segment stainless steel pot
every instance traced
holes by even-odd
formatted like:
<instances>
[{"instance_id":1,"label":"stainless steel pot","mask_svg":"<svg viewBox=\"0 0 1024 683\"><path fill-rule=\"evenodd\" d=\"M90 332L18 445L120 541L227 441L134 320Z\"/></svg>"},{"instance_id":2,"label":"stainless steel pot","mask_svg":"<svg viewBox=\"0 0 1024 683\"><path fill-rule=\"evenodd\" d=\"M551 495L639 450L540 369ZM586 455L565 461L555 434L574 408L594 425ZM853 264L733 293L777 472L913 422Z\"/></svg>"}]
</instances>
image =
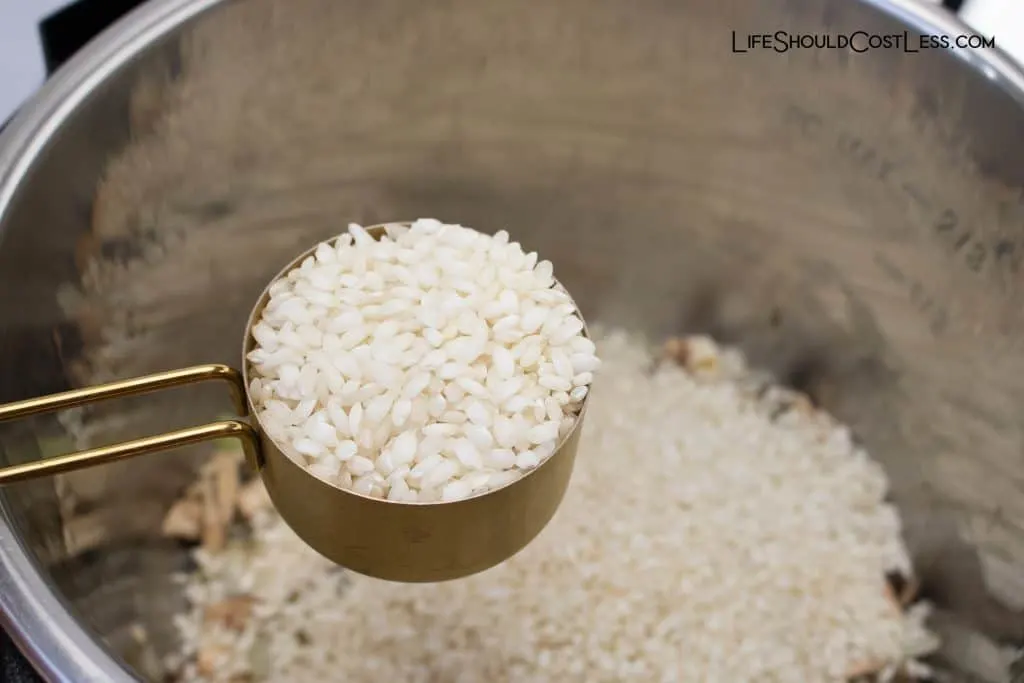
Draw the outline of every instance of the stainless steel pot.
<instances>
[{"instance_id":1,"label":"stainless steel pot","mask_svg":"<svg viewBox=\"0 0 1024 683\"><path fill-rule=\"evenodd\" d=\"M1008 678L1011 655L999 648L1024 641L1024 236L1024 75L995 50L906 49L905 41L967 32L952 17L911 0L723 2L568 0L556 3L311 0L157 0L120 22L64 68L0 138L0 402L201 362L232 362L249 305L288 255L354 219L367 224L395 216L433 215L492 230L512 226L525 243L553 260L587 316L659 335L685 330L711 332L810 393L846 421L887 468L926 590L942 607L935 624L947 639L945 666L991 682ZM174 646L167 616L181 605L168 579L186 555L157 534L163 512L193 475L197 455L143 460L5 491L0 532L0 615L26 653L51 681L121 681L159 674L153 656ZM79 448L192 424L217 406L212 396L184 393L0 430L3 461L35 459L73 438ZM903 48L748 50L747 35L780 32L900 35ZM149 635L145 649L132 637L140 624Z\"/></svg>"}]
</instances>

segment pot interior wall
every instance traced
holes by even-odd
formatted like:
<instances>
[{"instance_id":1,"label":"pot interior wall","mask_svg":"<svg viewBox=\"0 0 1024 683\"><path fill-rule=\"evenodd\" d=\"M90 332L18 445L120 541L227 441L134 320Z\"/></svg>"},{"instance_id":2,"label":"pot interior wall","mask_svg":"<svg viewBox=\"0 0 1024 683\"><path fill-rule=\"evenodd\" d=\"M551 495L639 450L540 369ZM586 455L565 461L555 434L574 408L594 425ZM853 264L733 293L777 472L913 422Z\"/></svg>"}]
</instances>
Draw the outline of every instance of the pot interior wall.
<instances>
[{"instance_id":1,"label":"pot interior wall","mask_svg":"<svg viewBox=\"0 0 1024 683\"><path fill-rule=\"evenodd\" d=\"M6 400L199 362L237 363L242 327L262 284L297 252L348 224L433 216L492 231L504 228L551 260L588 317L660 336L705 331L734 344L845 419L889 472L924 587L941 608L937 624L950 641L945 658L983 679L998 680L1007 663L985 649L1024 640L1024 422L1018 414L1024 387L1024 230L1022 133L1024 110L1006 91L948 51L802 49L735 51L749 33L788 31L903 34L903 24L871 6L842 0L761 3L570 0L550 4L325 0L247 0L206 12L114 74L74 113L41 154L2 221L0 286L18 296L0 299L0 398ZM174 645L166 615L181 604L167 577L185 564L183 548L158 538L161 515L190 481L202 452L159 456L8 490L5 506L77 610L144 671L132 625L142 623L158 652ZM228 409L227 397L205 389L177 392L3 428L1 445L7 462L35 458L54 450L200 422Z\"/></svg>"}]
</instances>

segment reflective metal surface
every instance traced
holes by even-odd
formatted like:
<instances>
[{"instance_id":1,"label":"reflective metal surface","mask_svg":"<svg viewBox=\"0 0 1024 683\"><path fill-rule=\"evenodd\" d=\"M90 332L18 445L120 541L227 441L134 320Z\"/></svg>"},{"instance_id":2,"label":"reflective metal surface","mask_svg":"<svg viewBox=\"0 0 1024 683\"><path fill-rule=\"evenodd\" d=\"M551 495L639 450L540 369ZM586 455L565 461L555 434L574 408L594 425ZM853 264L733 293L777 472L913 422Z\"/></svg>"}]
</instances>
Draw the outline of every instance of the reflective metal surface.
<instances>
[{"instance_id":1,"label":"reflective metal surface","mask_svg":"<svg viewBox=\"0 0 1024 683\"><path fill-rule=\"evenodd\" d=\"M259 441L253 428L247 423L236 420L225 420L125 442L96 447L0 468L0 486L49 477L116 462L126 459L218 439L238 438L250 464L259 462ZM48 395L0 405L0 422L54 412L64 409L84 407L100 400L121 398L215 379L226 380L231 388L240 417L250 414L241 373L227 366L214 364L181 369Z\"/></svg>"},{"instance_id":2,"label":"reflective metal surface","mask_svg":"<svg viewBox=\"0 0 1024 683\"><path fill-rule=\"evenodd\" d=\"M590 321L622 324L658 337L683 330L712 333L806 390L844 419L887 469L925 589L939 604L948 666L990 681L1007 680L1006 662L977 653L1024 641L1024 333L1024 77L993 51L809 50L733 52L733 35L774 31L959 33L965 30L945 14L910 0L740 2L571 0L550 4L325 0L214 2L172 0L138 11L76 59L0 137L0 285L19 294L0 300L0 402L202 362L233 362L250 304L287 255L353 221L371 223L397 216L436 216L488 230L507 229L550 260ZM0 541L0 608L55 680L122 680L125 674L42 586L52 586L119 652L129 650L128 624L144 623L159 650L174 644L165 619L177 606L164 578L182 563L179 551L154 540L163 511L191 478L197 454L170 459L144 459L61 480L58 488L20 484L6 495ZM0 433L8 463L38 458L40 438L73 432L81 447L193 423L219 404L201 393L110 412L101 410ZM79 514L90 514L102 532L85 545L68 531ZM215 246L229 240L247 246L228 260Z\"/></svg>"}]
</instances>

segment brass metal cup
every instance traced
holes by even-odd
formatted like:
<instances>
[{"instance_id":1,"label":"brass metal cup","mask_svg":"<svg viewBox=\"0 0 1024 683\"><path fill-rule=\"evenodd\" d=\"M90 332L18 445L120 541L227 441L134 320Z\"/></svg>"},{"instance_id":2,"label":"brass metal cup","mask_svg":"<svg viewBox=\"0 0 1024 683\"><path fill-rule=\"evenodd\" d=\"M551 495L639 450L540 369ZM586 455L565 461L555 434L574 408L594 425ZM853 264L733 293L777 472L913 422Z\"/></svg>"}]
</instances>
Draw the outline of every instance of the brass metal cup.
<instances>
[{"instance_id":1,"label":"brass metal cup","mask_svg":"<svg viewBox=\"0 0 1024 683\"><path fill-rule=\"evenodd\" d=\"M242 371L220 364L196 366L0 405L0 421L56 411L90 403L211 380L227 381L240 417L0 469L0 486L49 476L214 439L238 438L250 465L260 475L279 514L304 542L333 562L364 575L399 582L434 582L464 577L493 567L517 553L538 535L556 513L570 480L589 396L584 398L572 430L561 440L553 454L533 470L505 486L453 502L396 502L362 495L323 480L307 470L297 454L290 454L270 437L261 426L247 391L250 365L246 357L256 344L250 330L269 301L269 287L314 253L315 245L284 267L261 294L246 326L242 352ZM379 240L390 224L367 228Z\"/></svg>"}]
</instances>

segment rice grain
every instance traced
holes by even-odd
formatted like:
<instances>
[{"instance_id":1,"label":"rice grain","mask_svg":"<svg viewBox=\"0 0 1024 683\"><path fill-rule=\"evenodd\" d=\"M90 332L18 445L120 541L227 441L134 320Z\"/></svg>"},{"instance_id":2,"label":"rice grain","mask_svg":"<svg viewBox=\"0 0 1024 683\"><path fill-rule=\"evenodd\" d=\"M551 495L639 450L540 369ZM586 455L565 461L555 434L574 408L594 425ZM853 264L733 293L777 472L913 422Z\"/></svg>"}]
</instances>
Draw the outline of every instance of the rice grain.
<instances>
[{"instance_id":1,"label":"rice grain","mask_svg":"<svg viewBox=\"0 0 1024 683\"><path fill-rule=\"evenodd\" d=\"M801 409L790 393L776 387L766 392L734 351L717 349L710 340L694 341L693 371L665 362L651 374L652 355L643 341L615 332L598 336L603 364L593 395L571 486L555 519L531 545L502 565L467 579L431 585L400 585L341 572L302 543L271 509L254 521L254 547L235 546L219 554L195 552L202 571L185 578L193 611L180 617L182 681L222 682L253 672L254 657L264 666L255 680L445 683L520 681L543 683L846 683L853 674L924 676L929 669L917 660L938 646L925 626L926 602L903 609L887 584L887 572L913 576L895 509L885 502L887 480L880 466L853 442L848 429L820 411ZM449 433L422 436L410 478L431 478L430 497L462 496L479 484L473 478L431 474L453 460L440 454ZM240 631L203 623L203 609L241 592L255 597L251 616ZM534 452L497 448L486 454L499 484L513 474L507 463ZM495 423L495 436L518 442L520 433L505 434L507 420ZM781 402L797 406L778 417Z\"/></svg>"},{"instance_id":2,"label":"rice grain","mask_svg":"<svg viewBox=\"0 0 1024 683\"><path fill-rule=\"evenodd\" d=\"M442 500L454 500L515 480L505 472L518 476L540 465L569 431L560 426L578 415L594 372L600 365L592 344L582 344L584 325L568 295L555 284L551 263L526 253L503 232L491 237L468 228L423 218L407 229L392 229L378 242L355 223L336 241L319 244L309 257L269 288L269 301L253 328L254 349L247 355L251 370L250 392L261 424L282 449L316 476L359 492L399 502L423 501L424 488L440 490ZM440 440L422 453L410 445L435 432L439 425L451 426ZM513 456L484 457L497 446L513 452ZM376 483L362 478L376 471L387 479ZM411 466L407 474L395 476L396 464ZM416 466L429 457L433 465L424 471ZM514 433L505 421L497 434L499 419L513 420Z\"/></svg>"}]
</instances>

